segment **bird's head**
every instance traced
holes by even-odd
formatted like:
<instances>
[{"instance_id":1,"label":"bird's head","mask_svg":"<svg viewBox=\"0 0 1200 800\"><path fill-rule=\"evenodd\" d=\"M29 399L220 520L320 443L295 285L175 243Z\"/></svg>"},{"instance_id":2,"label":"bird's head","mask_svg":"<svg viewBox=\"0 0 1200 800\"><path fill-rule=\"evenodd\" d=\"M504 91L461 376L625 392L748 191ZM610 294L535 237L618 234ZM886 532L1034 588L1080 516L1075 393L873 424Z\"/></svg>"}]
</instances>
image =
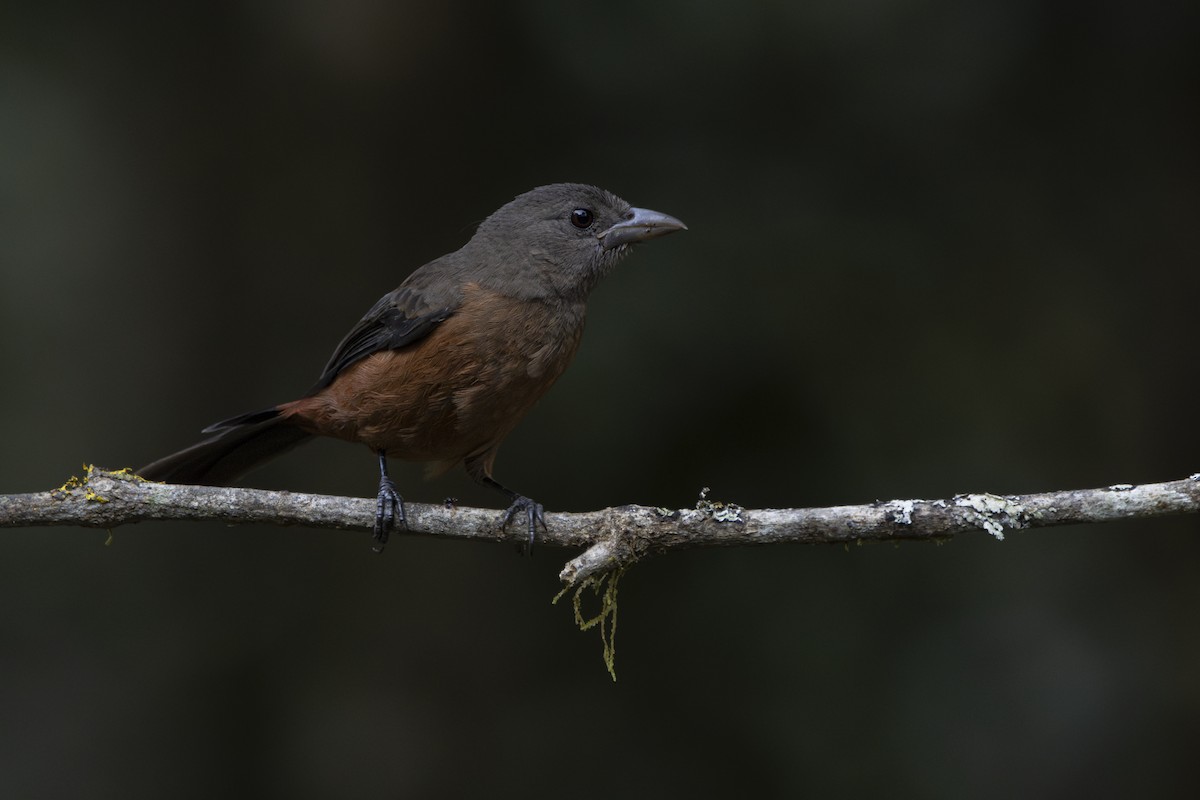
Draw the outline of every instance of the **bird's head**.
<instances>
[{"instance_id":1,"label":"bird's head","mask_svg":"<svg viewBox=\"0 0 1200 800\"><path fill-rule=\"evenodd\" d=\"M493 265L493 274L508 288L520 289L523 283L531 293L550 292L566 297L584 298L599 279L628 252L633 244L685 229L686 225L676 218L656 211L633 207L610 192L585 184L563 183L539 187L520 195L483 221L468 247L478 255L486 250Z\"/></svg>"}]
</instances>

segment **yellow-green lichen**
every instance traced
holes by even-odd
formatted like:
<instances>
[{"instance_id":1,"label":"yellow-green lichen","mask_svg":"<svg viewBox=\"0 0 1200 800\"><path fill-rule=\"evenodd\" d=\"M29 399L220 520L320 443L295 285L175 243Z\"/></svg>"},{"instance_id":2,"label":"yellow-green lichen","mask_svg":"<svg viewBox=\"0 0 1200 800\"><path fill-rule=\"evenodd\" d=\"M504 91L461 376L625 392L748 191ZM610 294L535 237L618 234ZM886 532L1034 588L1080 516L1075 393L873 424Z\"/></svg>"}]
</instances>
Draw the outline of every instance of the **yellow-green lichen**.
<instances>
[{"instance_id":1,"label":"yellow-green lichen","mask_svg":"<svg viewBox=\"0 0 1200 800\"><path fill-rule=\"evenodd\" d=\"M603 661L614 683L617 678L615 670L615 635L617 623L617 593L619 580L628 568L628 564L600 574L589 576L575 586L572 601L575 622L582 632L598 626L603 646ZM593 616L585 618L582 608L582 597L584 590L590 587L600 599L600 610ZM573 587L569 586L563 588L551 601L555 604Z\"/></svg>"}]
</instances>

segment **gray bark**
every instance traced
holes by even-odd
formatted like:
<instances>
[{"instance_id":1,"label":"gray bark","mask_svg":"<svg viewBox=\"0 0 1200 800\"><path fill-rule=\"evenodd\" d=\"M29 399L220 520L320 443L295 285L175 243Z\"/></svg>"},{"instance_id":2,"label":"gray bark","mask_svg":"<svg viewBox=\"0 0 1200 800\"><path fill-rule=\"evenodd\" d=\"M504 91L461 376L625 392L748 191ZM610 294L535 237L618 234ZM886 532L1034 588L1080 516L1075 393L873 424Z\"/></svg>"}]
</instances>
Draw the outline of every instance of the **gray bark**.
<instances>
[{"instance_id":1,"label":"gray bark","mask_svg":"<svg viewBox=\"0 0 1200 800\"><path fill-rule=\"evenodd\" d=\"M1000 540L1011 530L1200 512L1200 473L1176 481L1019 495L967 494L936 500L895 500L829 508L747 509L702 498L695 507L682 509L624 506L583 513L546 513L547 530L538 530L538 544L586 548L567 563L559 576L569 588L647 556L690 547L763 545L782 543L856 543L862 541L947 539L958 534L982 531ZM78 526L107 529L148 520L186 520L291 525L359 531L372 529L376 500L251 489L172 485L144 481L126 472L109 472L90 467L84 476L52 491L0 496L0 528L34 526ZM521 543L527 534L519 523L502 530L499 510L406 503L408 530L410 534Z\"/></svg>"}]
</instances>

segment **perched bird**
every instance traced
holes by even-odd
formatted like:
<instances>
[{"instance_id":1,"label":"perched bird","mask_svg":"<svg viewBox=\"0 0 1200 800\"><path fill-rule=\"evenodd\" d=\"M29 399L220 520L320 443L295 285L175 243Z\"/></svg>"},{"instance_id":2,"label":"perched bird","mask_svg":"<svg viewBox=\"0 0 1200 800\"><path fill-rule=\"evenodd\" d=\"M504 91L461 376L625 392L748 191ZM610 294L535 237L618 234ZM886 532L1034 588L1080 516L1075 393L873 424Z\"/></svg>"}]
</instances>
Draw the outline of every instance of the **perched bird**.
<instances>
[{"instance_id":1,"label":"perched bird","mask_svg":"<svg viewBox=\"0 0 1200 800\"><path fill-rule=\"evenodd\" d=\"M523 512L528 525L528 546L532 546L538 524L545 525L542 506L493 479L493 465L500 443L570 364L581 340L589 292L635 243L687 228L680 220L665 214L635 207L598 187L566 183L539 187L517 197L485 219L466 245L415 270L398 288L380 298L337 347L316 383L299 399L218 422L202 431L211 436L188 448L143 467L138 473L147 479L188 484L227 485L251 469L314 436L329 436L367 445L378 457L380 474L374 530L375 550L381 550L396 522L406 525L403 501L387 471L387 457L430 463L434 475L462 461L473 480L505 493L511 503L503 517L503 526Z\"/></svg>"}]
</instances>

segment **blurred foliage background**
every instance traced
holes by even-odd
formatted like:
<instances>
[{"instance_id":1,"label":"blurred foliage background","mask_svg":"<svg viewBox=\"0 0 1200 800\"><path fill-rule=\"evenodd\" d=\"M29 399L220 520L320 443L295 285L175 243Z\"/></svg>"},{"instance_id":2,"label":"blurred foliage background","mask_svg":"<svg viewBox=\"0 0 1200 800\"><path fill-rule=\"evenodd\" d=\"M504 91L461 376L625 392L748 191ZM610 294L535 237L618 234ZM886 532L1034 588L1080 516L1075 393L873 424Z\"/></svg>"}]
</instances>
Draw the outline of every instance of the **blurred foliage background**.
<instances>
[{"instance_id":1,"label":"blurred foliage background","mask_svg":"<svg viewBox=\"0 0 1200 800\"><path fill-rule=\"evenodd\" d=\"M1175 479L1198 471L1196 413L1200 224L1200 13L1194 4L1015 2L440 2L10 3L0 25L0 340L3 363L1 492L57 487L84 462L134 467L192 442L205 424L306 390L338 340L375 299L423 262L459 246L484 216L522 190L557 180L588 181L687 221L691 231L644 246L598 289L578 361L502 449L497 477L559 511L628 503L691 506L701 488L748 507L820 505L979 491L1010 493ZM95 531L60 529L6 531L0 573L0 780L8 797L561 795L1003 797L1192 796L1200 721L1200 524L1195 517L1012 534L1001 544L980 533L939 546L798 547L685 553L640 564L622 582L616 685L602 667L598 637L575 631L568 608L550 606L567 550L516 558L508 547L399 538L377 559L363 534L173 524ZM319 441L252 475L251 485L364 496L375 491L375 461L364 449ZM502 505L458 472L431 482L399 463L394 473L408 499Z\"/></svg>"}]
</instances>

